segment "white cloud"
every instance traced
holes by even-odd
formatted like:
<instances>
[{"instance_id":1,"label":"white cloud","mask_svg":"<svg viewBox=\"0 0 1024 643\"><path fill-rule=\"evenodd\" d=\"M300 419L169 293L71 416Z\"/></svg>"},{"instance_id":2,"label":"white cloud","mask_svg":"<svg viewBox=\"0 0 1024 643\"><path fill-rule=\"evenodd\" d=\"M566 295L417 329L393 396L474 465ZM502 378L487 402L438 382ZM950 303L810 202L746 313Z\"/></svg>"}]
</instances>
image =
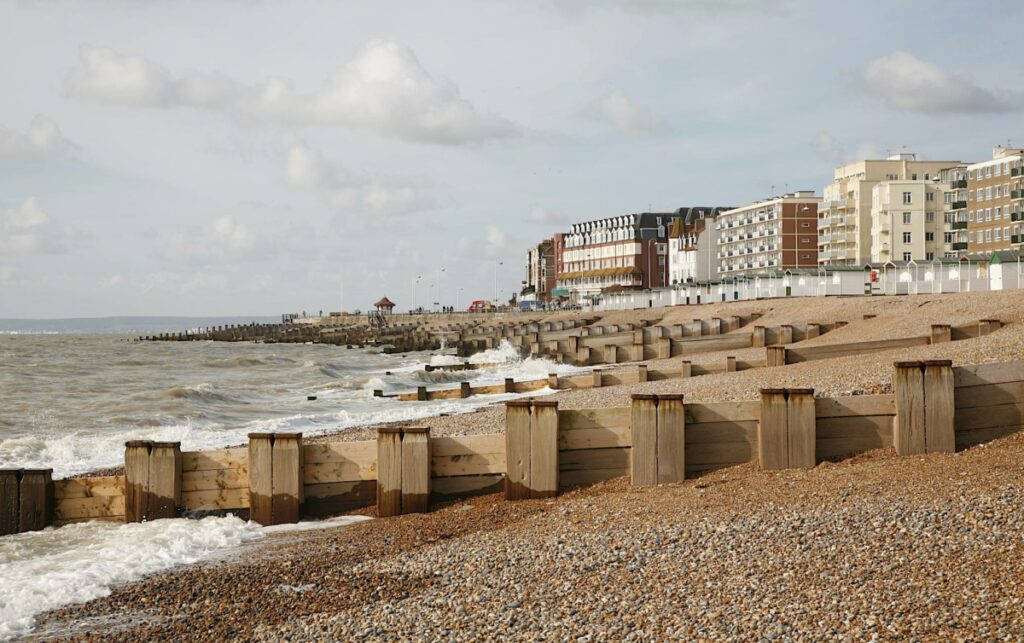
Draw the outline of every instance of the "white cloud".
<instances>
[{"instance_id":1,"label":"white cloud","mask_svg":"<svg viewBox=\"0 0 1024 643\"><path fill-rule=\"evenodd\" d=\"M384 136L415 141L455 145L518 136L522 128L499 115L479 112L461 93L457 85L427 72L410 49L391 41L375 40L366 44L314 94L299 94L289 79L271 78L258 85L247 85L223 75L191 73L177 77L159 65L138 56L120 53L104 47L82 46L80 67L70 76L69 91L74 96L108 104L156 107L191 107L224 110L243 120L272 120L299 125L343 126L369 130Z\"/></svg>"},{"instance_id":2,"label":"white cloud","mask_svg":"<svg viewBox=\"0 0 1024 643\"><path fill-rule=\"evenodd\" d=\"M821 158L826 161L834 163L841 163L845 157L844 151L842 145L834 138L826 132L819 132L815 139L815 145Z\"/></svg>"},{"instance_id":3,"label":"white cloud","mask_svg":"<svg viewBox=\"0 0 1024 643\"><path fill-rule=\"evenodd\" d=\"M862 91L880 100L890 107L902 111L932 114L1002 112L1021 109L1024 105L1024 92L1005 90L991 90L983 88L964 77L960 76L941 66L921 60L907 52L899 51L874 60L854 75L854 83Z\"/></svg>"},{"instance_id":4,"label":"white cloud","mask_svg":"<svg viewBox=\"0 0 1024 643\"><path fill-rule=\"evenodd\" d=\"M539 205L532 206L527 214L527 220L533 223L548 225L558 225L571 223L570 218L562 213L555 213Z\"/></svg>"},{"instance_id":5,"label":"white cloud","mask_svg":"<svg viewBox=\"0 0 1024 643\"><path fill-rule=\"evenodd\" d=\"M58 156L71 153L77 147L64 137L58 125L51 119L42 115L36 115L30 123L27 131L22 132L0 126L0 158L11 157Z\"/></svg>"},{"instance_id":6,"label":"white cloud","mask_svg":"<svg viewBox=\"0 0 1024 643\"><path fill-rule=\"evenodd\" d=\"M653 136L666 133L669 128L664 118L648 107L634 102L619 90L615 90L598 100L588 113L594 118L609 124L623 134L643 136Z\"/></svg>"},{"instance_id":7,"label":"white cloud","mask_svg":"<svg viewBox=\"0 0 1024 643\"><path fill-rule=\"evenodd\" d=\"M249 227L231 215L223 215L210 223L207 227L176 232L164 242L164 255L172 260L179 261L183 260L201 264L215 264L259 260L271 257L278 248L271 242L269 235L259 236Z\"/></svg>"},{"instance_id":8,"label":"white cloud","mask_svg":"<svg viewBox=\"0 0 1024 643\"><path fill-rule=\"evenodd\" d=\"M328 160L318 151L301 141L294 140L287 144L285 155L285 180L290 187L319 195L330 207L345 213L404 214L431 208L434 200L428 194L429 186L421 181L383 177L373 177L356 174L339 165Z\"/></svg>"},{"instance_id":9,"label":"white cloud","mask_svg":"<svg viewBox=\"0 0 1024 643\"><path fill-rule=\"evenodd\" d=\"M124 281L123 277L119 274L115 274L101 280L98 285L102 289L107 289L116 287L122 284Z\"/></svg>"},{"instance_id":10,"label":"white cloud","mask_svg":"<svg viewBox=\"0 0 1024 643\"><path fill-rule=\"evenodd\" d=\"M66 250L60 241L60 234L56 232L50 224L49 217L42 209L36 197L29 197L18 207L8 210L5 217L0 240L0 254L20 255L27 254L59 253Z\"/></svg>"},{"instance_id":11,"label":"white cloud","mask_svg":"<svg viewBox=\"0 0 1024 643\"><path fill-rule=\"evenodd\" d=\"M507 242L505 232L493 225L487 227L486 240L493 254L505 247Z\"/></svg>"},{"instance_id":12,"label":"white cloud","mask_svg":"<svg viewBox=\"0 0 1024 643\"><path fill-rule=\"evenodd\" d=\"M785 8L786 4L783 0L550 0L557 6L568 11L579 11L598 8L607 8L625 12L648 13L670 13L688 11L717 12L776 12Z\"/></svg>"}]
</instances>

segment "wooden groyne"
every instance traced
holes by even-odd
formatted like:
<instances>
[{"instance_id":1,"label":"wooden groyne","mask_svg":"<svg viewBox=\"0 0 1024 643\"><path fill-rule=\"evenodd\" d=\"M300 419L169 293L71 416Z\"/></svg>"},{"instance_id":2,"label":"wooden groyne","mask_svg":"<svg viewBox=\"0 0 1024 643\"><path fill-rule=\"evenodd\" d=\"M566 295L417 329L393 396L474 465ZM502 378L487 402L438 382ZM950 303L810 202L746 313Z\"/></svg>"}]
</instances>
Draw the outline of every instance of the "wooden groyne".
<instances>
[{"instance_id":1,"label":"wooden groyne","mask_svg":"<svg viewBox=\"0 0 1024 643\"><path fill-rule=\"evenodd\" d=\"M7 534L94 519L125 522L216 511L243 514L262 524L292 523L304 517L330 516L375 504L379 517L430 510L431 504L503 489L507 499L548 497L570 487L627 475L635 485L671 483L706 472L753 461L766 470L804 467L878 448L894 447L899 455L950 452L1008 435L1024 427L1024 361L953 367L948 360L895 362L892 394L816 398L812 388L765 388L757 401L690 403L681 395L633 395L629 407L559 410L557 402L518 400L507 402L505 433L435 437L425 427L381 428L376 440L304 444L299 433L252 433L247 446L202 452L181 451L179 442L132 441L125 445L125 475L52 481L48 470L0 470L0 533Z\"/></svg>"},{"instance_id":2,"label":"wooden groyne","mask_svg":"<svg viewBox=\"0 0 1024 643\"><path fill-rule=\"evenodd\" d=\"M651 342L643 338L656 340L655 359L670 359L670 355L694 355L704 352L718 352L735 348L765 347L765 360L739 360L734 356L727 356L718 364L693 364L687 358L678 362L680 368L652 369L645 364L638 364L632 368L600 369L582 375L562 376L552 373L544 379L517 381L507 377L503 384L473 386L463 381L458 388L446 387L435 389L419 386L416 391L385 395L382 390L373 392L376 397L394 397L403 401L424 401L467 398L474 395L522 393L545 389L574 389L638 383L780 366L808 361L858 355L973 338L993 332L1001 327L1000 320L987 319L956 327L945 324L930 325L930 333L919 336L874 341L838 343L796 348L786 345L814 338L847 324L843 321L826 324L783 325L778 327L754 326L752 332L725 336L692 336L676 339L658 332L656 326L642 336L634 331L616 332L596 336L608 342L603 347L616 346L616 356L649 356ZM594 360L595 352L583 345L588 360ZM629 338L638 343L630 344L616 343ZM565 355L558 355L558 361L566 362ZM577 343L576 354L581 354Z\"/></svg>"}]
</instances>

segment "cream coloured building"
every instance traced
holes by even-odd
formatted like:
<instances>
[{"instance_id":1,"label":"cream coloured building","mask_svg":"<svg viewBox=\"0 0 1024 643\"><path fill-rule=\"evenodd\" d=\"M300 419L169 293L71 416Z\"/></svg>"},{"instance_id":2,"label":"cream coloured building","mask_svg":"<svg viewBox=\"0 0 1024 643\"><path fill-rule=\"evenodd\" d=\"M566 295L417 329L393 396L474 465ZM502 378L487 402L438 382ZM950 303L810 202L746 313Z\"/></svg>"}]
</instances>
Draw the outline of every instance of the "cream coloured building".
<instances>
[{"instance_id":1,"label":"cream coloured building","mask_svg":"<svg viewBox=\"0 0 1024 643\"><path fill-rule=\"evenodd\" d=\"M937 180L919 180L915 181L883 181L872 187L871 229L871 263L883 263L889 261L929 261L943 257L946 226L944 218L944 195L948 189Z\"/></svg>"},{"instance_id":2,"label":"cream coloured building","mask_svg":"<svg viewBox=\"0 0 1024 643\"><path fill-rule=\"evenodd\" d=\"M824 188L818 223L818 261L819 265L844 266L860 266L872 261L873 254L872 213L874 187L883 181L932 181L943 169L960 166L959 161L920 161L913 153L901 153L882 160L863 160L835 168L833 183Z\"/></svg>"}]
</instances>

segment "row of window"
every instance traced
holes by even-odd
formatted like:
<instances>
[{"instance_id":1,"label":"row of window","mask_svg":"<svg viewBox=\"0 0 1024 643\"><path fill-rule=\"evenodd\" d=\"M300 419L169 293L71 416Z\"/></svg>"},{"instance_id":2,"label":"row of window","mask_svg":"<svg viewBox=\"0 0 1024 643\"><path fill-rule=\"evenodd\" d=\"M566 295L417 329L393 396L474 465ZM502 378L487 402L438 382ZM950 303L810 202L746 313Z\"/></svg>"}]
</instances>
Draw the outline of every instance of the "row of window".
<instances>
[{"instance_id":1,"label":"row of window","mask_svg":"<svg viewBox=\"0 0 1024 643\"><path fill-rule=\"evenodd\" d=\"M969 211L968 216L969 221L987 222L1000 219L1004 217L1008 218L1013 214L1018 213L1016 207L1012 208L994 207L996 208L987 208L983 210Z\"/></svg>"},{"instance_id":2,"label":"row of window","mask_svg":"<svg viewBox=\"0 0 1024 643\"><path fill-rule=\"evenodd\" d=\"M995 228L977 232L977 243L997 243L1005 241L1012 241L1010 226L1002 228ZM975 232L968 232L968 243L975 243ZM1014 226L1012 233L1013 237L1019 235L1019 226Z\"/></svg>"},{"instance_id":3,"label":"row of window","mask_svg":"<svg viewBox=\"0 0 1024 643\"><path fill-rule=\"evenodd\" d=\"M1009 183L983 188L979 188L974 192L968 194L976 201L981 201L1004 198L1008 198L1012 196L1014 191L1020 190L1020 182L1015 182L1012 187Z\"/></svg>"},{"instance_id":4,"label":"row of window","mask_svg":"<svg viewBox=\"0 0 1024 643\"><path fill-rule=\"evenodd\" d=\"M982 168L978 168L969 172L971 178L978 180L985 178L999 177L1003 175L1011 176L1011 169L1015 167L1024 167L1024 162L1003 162L1005 163L990 165Z\"/></svg>"}]
</instances>

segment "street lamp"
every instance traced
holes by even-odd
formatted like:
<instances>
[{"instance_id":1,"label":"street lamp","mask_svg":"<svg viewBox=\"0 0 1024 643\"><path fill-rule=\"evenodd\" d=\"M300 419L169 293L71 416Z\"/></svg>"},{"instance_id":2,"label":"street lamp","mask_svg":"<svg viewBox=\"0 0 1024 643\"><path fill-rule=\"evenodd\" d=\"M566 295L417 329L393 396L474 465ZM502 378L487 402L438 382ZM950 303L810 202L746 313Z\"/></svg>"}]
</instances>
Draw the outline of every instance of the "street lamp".
<instances>
[{"instance_id":1,"label":"street lamp","mask_svg":"<svg viewBox=\"0 0 1024 643\"><path fill-rule=\"evenodd\" d=\"M499 266L503 265L503 262L496 259L494 261L494 299L493 299L495 307L499 306L498 305L497 275L498 267Z\"/></svg>"},{"instance_id":2,"label":"street lamp","mask_svg":"<svg viewBox=\"0 0 1024 643\"><path fill-rule=\"evenodd\" d=\"M419 282L423 275L417 275L412 281L410 302L411 300L410 311L411 312L415 310L415 300L416 286Z\"/></svg>"}]
</instances>

